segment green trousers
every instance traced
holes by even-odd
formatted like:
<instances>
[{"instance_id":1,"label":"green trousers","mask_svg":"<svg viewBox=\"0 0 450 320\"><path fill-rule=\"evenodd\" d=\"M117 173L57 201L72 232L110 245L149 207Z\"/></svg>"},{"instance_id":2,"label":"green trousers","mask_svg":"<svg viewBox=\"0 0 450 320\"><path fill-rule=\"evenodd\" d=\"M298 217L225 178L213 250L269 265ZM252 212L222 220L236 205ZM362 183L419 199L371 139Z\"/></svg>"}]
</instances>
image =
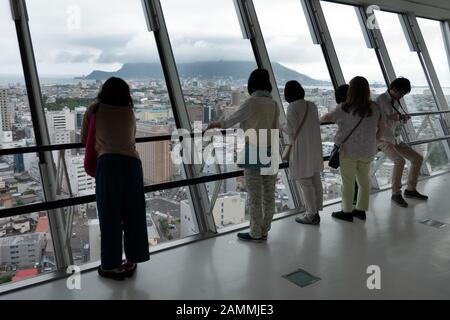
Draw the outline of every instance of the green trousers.
<instances>
[{"instance_id":1,"label":"green trousers","mask_svg":"<svg viewBox=\"0 0 450 320\"><path fill-rule=\"evenodd\" d=\"M348 155L343 155L341 152L340 157L340 170L342 181L341 189L342 197L342 211L349 213L353 211L353 201L355 190L355 179L358 185L358 190L356 210L367 211L369 207L370 185L369 171L372 159L357 157L352 157Z\"/></svg>"}]
</instances>

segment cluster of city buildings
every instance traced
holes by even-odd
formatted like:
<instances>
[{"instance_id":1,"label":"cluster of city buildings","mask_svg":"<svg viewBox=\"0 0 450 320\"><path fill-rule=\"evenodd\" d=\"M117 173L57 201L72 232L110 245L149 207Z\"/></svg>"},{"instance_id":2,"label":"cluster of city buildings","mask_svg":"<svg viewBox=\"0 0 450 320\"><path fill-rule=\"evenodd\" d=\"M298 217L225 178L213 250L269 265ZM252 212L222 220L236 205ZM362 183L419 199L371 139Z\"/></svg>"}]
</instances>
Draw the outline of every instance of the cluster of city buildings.
<instances>
[{"instance_id":1,"label":"cluster of city buildings","mask_svg":"<svg viewBox=\"0 0 450 320\"><path fill-rule=\"evenodd\" d=\"M6 275L11 275L7 280L21 279L20 271L30 275L54 268L51 238L46 213L42 212L17 217L0 219L0 283ZM53 106L45 111L50 140L52 144L78 143L84 114L89 105L57 104L61 101L94 101L101 83L81 81L80 83L43 85L44 106ZM187 111L192 123L198 121L209 123L231 115L248 96L244 86L244 81L228 79L203 80L199 79L182 79L182 85ZM188 194L188 187L175 190L164 190L146 195L147 207L147 223L150 245L195 234L198 230ZM43 201L43 196L38 161L35 152L0 157L0 208L8 208ZM144 81L130 81L134 101L137 124L136 137L170 135L176 128L172 109L164 81L160 80ZM0 88L0 149L30 146L34 144L33 126L24 85L17 84ZM207 192L211 198L219 182L218 196L212 211L218 229L248 220L246 202L245 181L241 177L217 182L206 183ZM77 263L100 260L100 233L95 204L76 206L72 232L71 243L74 257ZM171 161L172 140L162 141L139 143L137 149L142 161L145 184L154 184L183 178L182 168ZM55 163L63 158L67 166L68 175L61 185L60 195L67 198L70 189L73 196L95 193L95 179L85 174L83 149L74 149L61 152L55 151L53 155ZM335 108L333 88L306 88L306 98L315 102L321 115ZM340 175L327 167L324 173L324 186L325 200L340 197ZM277 211L281 211L293 207L287 191L285 174L280 172L276 190ZM322 126L322 134L324 155L329 154L333 146L334 126ZM204 165L202 174L221 173L237 170L235 164L213 165ZM425 94L413 96L416 110L430 110L429 103L432 96ZM388 177L391 169L388 163L379 173ZM218 149L228 150L225 142L214 146ZM422 134L431 134L430 128L424 128ZM233 158L236 154L226 154L226 158Z\"/></svg>"}]
</instances>

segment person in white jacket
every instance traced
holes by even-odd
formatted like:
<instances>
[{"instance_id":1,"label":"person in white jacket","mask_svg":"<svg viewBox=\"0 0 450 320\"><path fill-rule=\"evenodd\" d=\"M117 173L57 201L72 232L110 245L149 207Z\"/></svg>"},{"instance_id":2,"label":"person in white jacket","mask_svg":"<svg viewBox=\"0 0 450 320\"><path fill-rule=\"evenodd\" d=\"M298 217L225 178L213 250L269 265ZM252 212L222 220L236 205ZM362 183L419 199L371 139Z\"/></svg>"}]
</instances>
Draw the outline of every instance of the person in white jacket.
<instances>
[{"instance_id":1,"label":"person in white jacket","mask_svg":"<svg viewBox=\"0 0 450 320\"><path fill-rule=\"evenodd\" d=\"M278 169L277 159L278 153L278 140L279 108L277 103L271 96L272 87L268 71L264 69L256 69L250 75L248 81L248 91L251 97L244 102L238 110L227 119L217 122L210 123L207 129L218 128L229 128L238 123L243 131L255 130L260 134L267 134L268 138L265 143L259 138L255 146L252 142L246 143L244 161L237 166L244 168L244 173L248 194L250 217L250 231L237 234L239 240L258 242L266 241L275 210L275 187ZM261 154L266 154L269 158L269 163L262 163ZM272 143L272 136L276 137ZM254 163L251 159L258 160Z\"/></svg>"},{"instance_id":2,"label":"person in white jacket","mask_svg":"<svg viewBox=\"0 0 450 320\"><path fill-rule=\"evenodd\" d=\"M323 190L321 176L324 167L323 162L322 146L319 115L317 107L313 102L305 100L305 92L302 86L296 81L288 81L285 86L284 93L285 99L289 104L287 112L287 121L282 125L282 130L289 135L292 143L292 149L290 153L289 166L289 178L298 182L302 191L306 212L295 219L298 223L305 224L320 225L320 220L319 211L323 209ZM298 130L297 138L295 136Z\"/></svg>"}]
</instances>

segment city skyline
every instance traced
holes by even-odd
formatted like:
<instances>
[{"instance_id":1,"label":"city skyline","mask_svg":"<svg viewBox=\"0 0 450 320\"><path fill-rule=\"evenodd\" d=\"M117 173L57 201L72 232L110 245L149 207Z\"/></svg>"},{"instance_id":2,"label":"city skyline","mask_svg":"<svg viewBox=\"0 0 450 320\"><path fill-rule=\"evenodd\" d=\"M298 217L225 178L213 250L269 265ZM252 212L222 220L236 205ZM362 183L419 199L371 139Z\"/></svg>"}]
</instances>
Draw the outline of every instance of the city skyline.
<instances>
[{"instance_id":1,"label":"city skyline","mask_svg":"<svg viewBox=\"0 0 450 320\"><path fill-rule=\"evenodd\" d=\"M55 10L41 11L42 3L27 2L31 30L38 70L41 75L63 75L80 76L94 70L114 71L124 64L137 62L160 63L153 34L148 32L140 1L128 1L125 5L119 1L109 1L107 8L103 2L93 3L86 0L79 0L75 6L61 2L51 3ZM214 0L214 6L220 8L220 16L211 13L205 14L207 6L204 0L191 1L188 5L182 1L161 1L175 57L177 63L225 60L254 60L250 42L243 39L233 3ZM255 5L271 60L316 79L330 81L319 45L313 45L302 7L298 1L286 0L283 7L266 0L257 0ZM334 43L337 48L342 47L353 56L366 58L373 55L361 42L362 32L349 33L345 31L356 18L352 6L332 4L322 1L324 13L332 7L333 14L326 16L329 27L333 27ZM2 74L22 74L18 48L14 27L9 18L8 2L4 1L0 3L0 21L2 56L0 67ZM404 55L404 48L388 47L391 58L402 57L394 68L411 71L407 76L419 85L426 85L423 72L418 66L417 55ZM375 11L384 36L400 46L404 46L406 41L395 14ZM444 86L450 86L449 66L444 59L434 58L435 70L442 71L441 81ZM442 37L438 34L430 23L420 23L424 33L434 35L433 39L427 40L431 50L442 42ZM340 55L345 75L360 75L359 67ZM378 65L373 70L367 69L364 75L372 82L382 82ZM108 16L108 20L94 17L101 9ZM271 21L267 22L266 12L270 12ZM110 21L126 21L127 23L114 24ZM300 19L285 19L286 15ZM350 15L353 19L342 19ZM50 25L49 20L55 22Z\"/></svg>"}]
</instances>

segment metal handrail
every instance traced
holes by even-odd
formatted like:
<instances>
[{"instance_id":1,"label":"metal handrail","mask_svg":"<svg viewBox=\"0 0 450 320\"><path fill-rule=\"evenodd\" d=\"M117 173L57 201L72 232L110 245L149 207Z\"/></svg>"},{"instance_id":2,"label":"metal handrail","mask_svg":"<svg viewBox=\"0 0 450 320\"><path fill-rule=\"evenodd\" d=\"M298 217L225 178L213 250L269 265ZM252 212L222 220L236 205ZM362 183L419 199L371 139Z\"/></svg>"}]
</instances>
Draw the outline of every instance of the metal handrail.
<instances>
[{"instance_id":1,"label":"metal handrail","mask_svg":"<svg viewBox=\"0 0 450 320\"><path fill-rule=\"evenodd\" d=\"M450 140L450 135L446 136L444 136L435 138L425 139L420 140L412 141L408 143L409 145L413 146L417 145L430 143L445 140Z\"/></svg>"},{"instance_id":2,"label":"metal handrail","mask_svg":"<svg viewBox=\"0 0 450 320\"><path fill-rule=\"evenodd\" d=\"M55 151L73 149L84 149L85 145L82 143L67 143L65 144L57 144L47 145L33 146L12 148L0 149L0 156L19 154L31 153L42 152ZM183 134L175 134L171 135L164 135L135 138L136 143L141 143L162 141L166 141L171 140L174 136L179 136L181 141L183 137ZM225 129L221 130L222 134L226 134L227 132L234 131L234 129ZM327 125L335 124L330 122L322 123L320 124L324 126ZM193 137L200 132L190 133L191 138L195 138Z\"/></svg>"},{"instance_id":3,"label":"metal handrail","mask_svg":"<svg viewBox=\"0 0 450 320\"><path fill-rule=\"evenodd\" d=\"M0 156L9 155L40 152L55 151L73 149L84 149L86 146L82 143L68 143L64 144L57 144L36 146L22 147L14 148L0 149ZM162 135L146 137L135 138L136 143L143 143L150 142L165 141L170 140L178 134L171 135ZM222 134L223 134L234 129L227 129L225 130L221 130ZM192 139L198 132L196 133L190 133ZM179 134L180 140L181 141L183 137L183 134Z\"/></svg>"},{"instance_id":4,"label":"metal handrail","mask_svg":"<svg viewBox=\"0 0 450 320\"><path fill-rule=\"evenodd\" d=\"M82 196L71 198L25 205L17 207L4 209L0 209L0 218L8 217L31 213L40 211L44 211L78 205L94 202L96 201L96 197L94 193L93 195ZM188 179L179 180L150 185L144 187L144 193L148 193L163 190L204 183L233 178L243 176L244 174L242 170L236 170L230 172L218 174L214 174ZM450 140L450 136L445 136L436 138L413 141L407 143L412 146L445 140ZM284 162L279 165L279 169L285 169L289 167L289 162ZM323 157L323 161L329 161L329 156ZM225 129L221 132L224 133Z\"/></svg>"},{"instance_id":5,"label":"metal handrail","mask_svg":"<svg viewBox=\"0 0 450 320\"><path fill-rule=\"evenodd\" d=\"M44 211L61 208L95 202L96 200L96 194L81 196L70 198L32 204L11 208L4 209L0 210L0 218L8 217L31 213L40 211ZM144 193L148 193L152 192L198 184L239 177L244 175L243 170L237 170L219 174L213 174L187 179L166 182L150 185L144 187ZM279 169L284 169L289 167L288 162L284 162L279 165ZM324 159L328 159L330 157L324 157Z\"/></svg>"},{"instance_id":6,"label":"metal handrail","mask_svg":"<svg viewBox=\"0 0 450 320\"><path fill-rule=\"evenodd\" d=\"M422 112L408 113L409 116L421 116L428 115L443 114L450 113L450 110L444 110L440 111L432 111Z\"/></svg>"}]
</instances>

